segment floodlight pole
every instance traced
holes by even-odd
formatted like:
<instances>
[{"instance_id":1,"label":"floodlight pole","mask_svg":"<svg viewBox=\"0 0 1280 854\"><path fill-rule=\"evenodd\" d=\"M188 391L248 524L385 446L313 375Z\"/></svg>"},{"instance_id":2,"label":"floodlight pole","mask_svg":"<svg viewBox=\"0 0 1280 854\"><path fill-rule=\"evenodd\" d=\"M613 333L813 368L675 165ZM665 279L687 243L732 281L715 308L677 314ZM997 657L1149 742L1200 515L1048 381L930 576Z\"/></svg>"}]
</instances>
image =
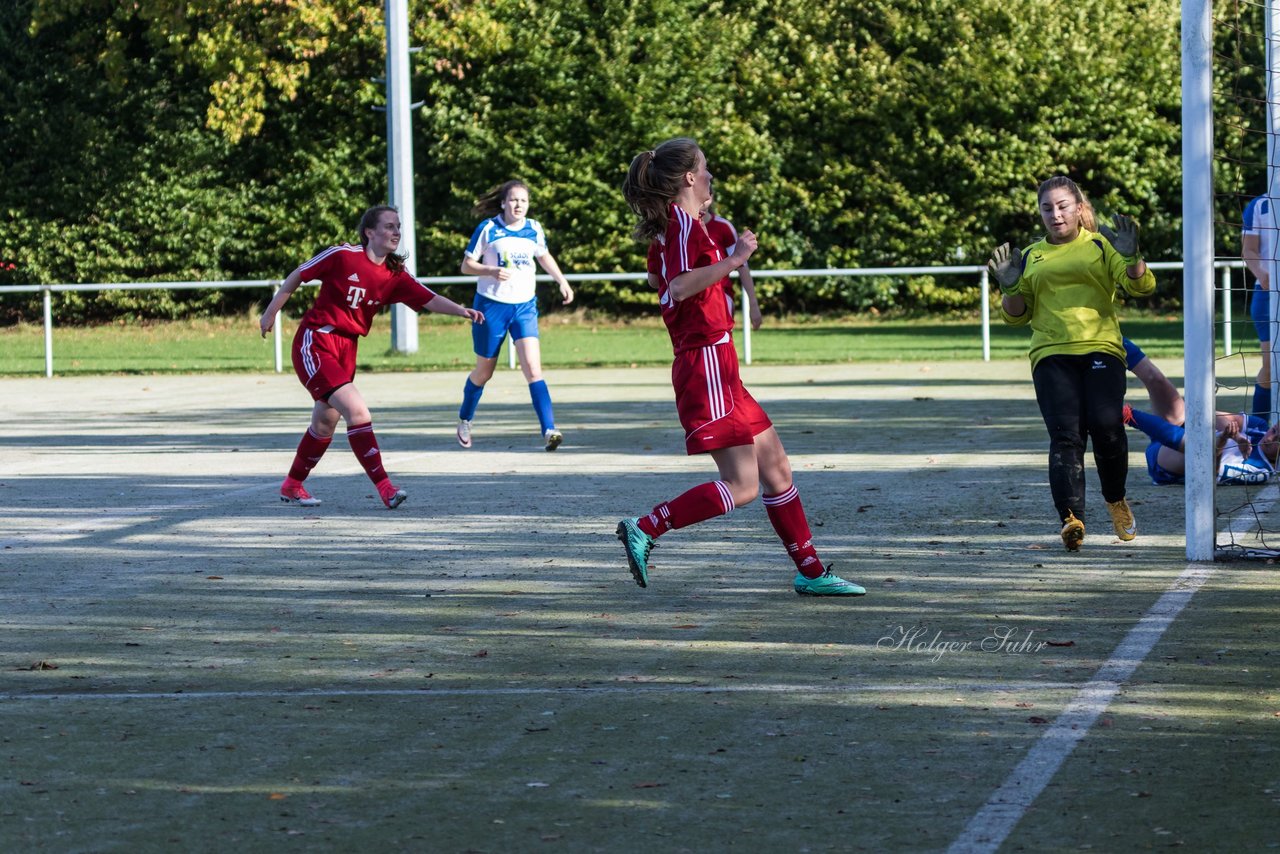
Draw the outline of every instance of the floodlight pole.
<instances>
[{"instance_id":1,"label":"floodlight pole","mask_svg":"<svg viewBox=\"0 0 1280 854\"><path fill-rule=\"evenodd\" d=\"M1213 272L1214 250L1212 159L1212 33L1211 0L1182 0L1182 107L1184 314L1184 362L1186 417L1185 530L1188 561L1212 561L1215 552L1213 431L1214 401Z\"/></svg>"},{"instance_id":2,"label":"floodlight pole","mask_svg":"<svg viewBox=\"0 0 1280 854\"><path fill-rule=\"evenodd\" d=\"M401 238L399 253L407 256L406 270L416 277L416 251L414 219L413 153L412 149L407 0L385 0L386 58L386 107L389 203L399 211L401 223ZM413 353L418 351L418 334L417 315L406 306L397 303L391 308L392 348L395 352Z\"/></svg>"}]
</instances>

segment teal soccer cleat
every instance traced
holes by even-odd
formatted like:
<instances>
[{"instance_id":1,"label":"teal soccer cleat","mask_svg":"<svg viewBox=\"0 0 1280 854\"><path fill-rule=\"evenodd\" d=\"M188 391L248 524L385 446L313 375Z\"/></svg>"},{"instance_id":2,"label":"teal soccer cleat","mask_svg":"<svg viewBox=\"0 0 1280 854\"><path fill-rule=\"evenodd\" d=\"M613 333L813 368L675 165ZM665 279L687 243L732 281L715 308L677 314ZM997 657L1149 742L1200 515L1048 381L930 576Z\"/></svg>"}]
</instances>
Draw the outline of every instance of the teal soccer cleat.
<instances>
[{"instance_id":1,"label":"teal soccer cleat","mask_svg":"<svg viewBox=\"0 0 1280 854\"><path fill-rule=\"evenodd\" d=\"M656 541L638 527L638 518L628 518L620 521L616 529L617 537L624 545L630 570L638 586L647 588L648 557Z\"/></svg>"},{"instance_id":2,"label":"teal soccer cleat","mask_svg":"<svg viewBox=\"0 0 1280 854\"><path fill-rule=\"evenodd\" d=\"M798 595L819 596L858 596L865 595L866 590L861 586L832 574L829 565L823 575L810 579L797 572L794 581L794 590Z\"/></svg>"}]
</instances>

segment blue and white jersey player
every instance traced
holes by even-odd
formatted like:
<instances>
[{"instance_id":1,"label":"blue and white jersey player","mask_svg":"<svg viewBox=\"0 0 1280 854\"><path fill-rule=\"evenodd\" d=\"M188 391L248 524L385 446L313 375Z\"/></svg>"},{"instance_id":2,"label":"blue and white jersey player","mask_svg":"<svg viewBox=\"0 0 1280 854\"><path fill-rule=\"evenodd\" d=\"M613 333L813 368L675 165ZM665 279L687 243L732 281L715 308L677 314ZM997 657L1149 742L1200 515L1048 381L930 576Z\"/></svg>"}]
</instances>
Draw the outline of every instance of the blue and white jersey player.
<instances>
[{"instance_id":1,"label":"blue and white jersey player","mask_svg":"<svg viewBox=\"0 0 1280 854\"><path fill-rule=\"evenodd\" d=\"M486 323L473 325L473 343L477 364L465 382L456 439L463 448L472 447L473 419L486 383L492 378L502 342L508 332L515 348L538 421L545 450L554 451L563 442L563 435L556 427L550 394L542 377L538 321L535 261L555 280L565 305L573 301L573 291L547 247L543 230L538 221L528 218L529 190L523 182L514 179L491 189L476 200L473 212L486 218L475 229L463 256L461 273L478 277L476 297L473 304L485 313Z\"/></svg>"}]
</instances>

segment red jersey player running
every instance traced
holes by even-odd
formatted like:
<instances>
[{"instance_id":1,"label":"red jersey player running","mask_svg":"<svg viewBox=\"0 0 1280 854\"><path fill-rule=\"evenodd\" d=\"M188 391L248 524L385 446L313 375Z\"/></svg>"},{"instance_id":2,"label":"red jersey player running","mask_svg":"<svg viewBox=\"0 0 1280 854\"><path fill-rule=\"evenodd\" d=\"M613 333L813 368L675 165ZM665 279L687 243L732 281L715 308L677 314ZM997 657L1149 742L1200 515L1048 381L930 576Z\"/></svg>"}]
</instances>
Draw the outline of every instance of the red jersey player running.
<instances>
[{"instance_id":1,"label":"red jersey player running","mask_svg":"<svg viewBox=\"0 0 1280 854\"><path fill-rule=\"evenodd\" d=\"M644 588L648 583L648 558L655 541L664 533L719 516L752 502L764 487L763 501L772 524L797 568L793 589L800 595L853 596L865 594L865 588L836 576L823 566L812 543L810 528L793 481L789 459L767 415L741 383L731 332L734 325L725 292L730 271L743 268L757 244L752 231L740 232L732 254L726 257L704 228L698 216L710 198L710 176L704 154L693 140L677 137L634 157L622 189L628 205L641 218L635 230L636 238L661 243L661 250L650 250L651 278L658 286L660 307L676 352L672 373L678 415L685 430L688 454L710 453L719 470L720 479L694 487L676 498L658 504L648 515L623 519L617 527L635 583Z\"/></svg>"},{"instance_id":2,"label":"red jersey player running","mask_svg":"<svg viewBox=\"0 0 1280 854\"><path fill-rule=\"evenodd\" d=\"M259 319L263 337L273 328L277 314L303 281L318 279L322 282L314 306L302 316L292 347L292 360L297 375L315 401L310 426L300 441L293 463L281 487L281 501L309 506L322 503L305 489L303 482L328 448L340 417L346 422L348 442L388 509L395 509L407 498L406 493L392 484L382 464L369 410L353 382L359 338L368 334L373 318L383 306L399 302L415 309L457 315L482 324L483 313L460 305L419 284L404 268L405 257L395 254L402 234L398 212L390 206L376 206L363 213L359 228L360 247L347 244L328 248L290 273Z\"/></svg>"}]
</instances>

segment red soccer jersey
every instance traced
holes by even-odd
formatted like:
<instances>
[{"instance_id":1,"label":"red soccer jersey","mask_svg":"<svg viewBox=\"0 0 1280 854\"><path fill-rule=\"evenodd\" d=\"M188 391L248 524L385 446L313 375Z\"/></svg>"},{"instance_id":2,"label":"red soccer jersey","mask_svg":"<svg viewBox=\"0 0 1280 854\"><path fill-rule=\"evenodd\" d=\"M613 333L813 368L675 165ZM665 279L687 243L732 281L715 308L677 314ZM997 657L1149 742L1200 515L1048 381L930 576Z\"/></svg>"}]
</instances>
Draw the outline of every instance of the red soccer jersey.
<instances>
[{"instance_id":1,"label":"red soccer jersey","mask_svg":"<svg viewBox=\"0 0 1280 854\"><path fill-rule=\"evenodd\" d=\"M731 254L737 242L737 232L733 225L723 217L715 215L710 222L705 226L709 235L723 251L727 255Z\"/></svg>"},{"instance_id":2,"label":"red soccer jersey","mask_svg":"<svg viewBox=\"0 0 1280 854\"><path fill-rule=\"evenodd\" d=\"M721 342L735 326L729 312L725 289L729 281L726 277L687 299L675 302L668 290L669 282L691 270L712 265L723 259L725 254L710 236L700 221L673 203L670 207L668 224L661 258L663 266L659 291L660 306L676 353Z\"/></svg>"},{"instance_id":3,"label":"red soccer jersey","mask_svg":"<svg viewBox=\"0 0 1280 854\"><path fill-rule=\"evenodd\" d=\"M342 244L321 252L298 268L303 281L319 279L321 284L315 303L301 318L301 325L314 329L329 327L334 331L353 336L367 336L374 317L385 304L402 303L415 310L420 310L437 295L416 281L407 271L392 272L384 265L374 265L360 245Z\"/></svg>"},{"instance_id":4,"label":"red soccer jersey","mask_svg":"<svg viewBox=\"0 0 1280 854\"><path fill-rule=\"evenodd\" d=\"M656 277L661 282L665 282L666 278L664 274L663 255L663 245L660 239L653 239L649 245L647 256L647 273Z\"/></svg>"}]
</instances>

